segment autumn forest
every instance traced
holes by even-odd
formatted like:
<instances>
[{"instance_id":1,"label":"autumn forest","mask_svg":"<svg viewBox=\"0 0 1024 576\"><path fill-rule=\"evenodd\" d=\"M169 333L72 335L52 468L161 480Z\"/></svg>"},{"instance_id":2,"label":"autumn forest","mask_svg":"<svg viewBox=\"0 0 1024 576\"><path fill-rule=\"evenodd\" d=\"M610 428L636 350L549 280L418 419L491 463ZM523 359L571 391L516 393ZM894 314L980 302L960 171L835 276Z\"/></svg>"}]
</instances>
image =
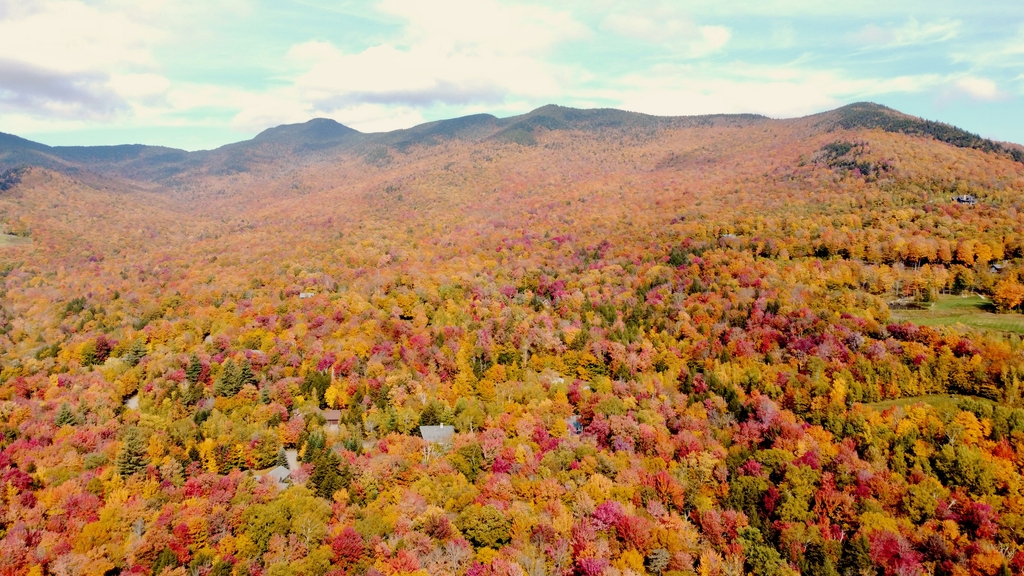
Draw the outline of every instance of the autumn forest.
<instances>
[{"instance_id":1,"label":"autumn forest","mask_svg":"<svg viewBox=\"0 0 1024 576\"><path fill-rule=\"evenodd\" d=\"M867 103L804 118L779 121L752 115L671 118L550 106L510 120L478 115L385 134L362 134L326 120L272 129L248 141L197 154L157 147L52 148L0 134L0 575L171 575L766 576L1024 575L1024 149ZM438 440L420 429L441 424L452 429Z\"/></svg>"}]
</instances>

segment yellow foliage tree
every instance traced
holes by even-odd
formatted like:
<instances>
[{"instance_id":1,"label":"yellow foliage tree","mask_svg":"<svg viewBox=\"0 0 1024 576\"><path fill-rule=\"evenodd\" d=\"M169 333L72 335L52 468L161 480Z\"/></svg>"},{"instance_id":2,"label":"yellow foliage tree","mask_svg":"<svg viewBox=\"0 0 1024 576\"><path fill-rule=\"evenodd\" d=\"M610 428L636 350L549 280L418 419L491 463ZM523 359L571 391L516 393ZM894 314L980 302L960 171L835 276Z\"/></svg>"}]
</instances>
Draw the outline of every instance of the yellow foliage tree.
<instances>
[{"instance_id":1,"label":"yellow foliage tree","mask_svg":"<svg viewBox=\"0 0 1024 576\"><path fill-rule=\"evenodd\" d=\"M1024 300L1024 286L1019 283L1016 278L1005 278L996 284L992 297L995 304L1001 310L1011 310L1017 308Z\"/></svg>"}]
</instances>

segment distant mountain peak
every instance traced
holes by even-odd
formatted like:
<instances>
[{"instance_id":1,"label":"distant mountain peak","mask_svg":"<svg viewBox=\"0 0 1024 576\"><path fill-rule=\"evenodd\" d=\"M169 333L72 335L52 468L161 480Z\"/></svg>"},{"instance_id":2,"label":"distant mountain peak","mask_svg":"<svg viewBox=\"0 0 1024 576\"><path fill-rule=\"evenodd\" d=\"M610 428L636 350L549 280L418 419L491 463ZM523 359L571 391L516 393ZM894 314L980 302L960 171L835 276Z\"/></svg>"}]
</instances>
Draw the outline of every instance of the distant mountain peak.
<instances>
[{"instance_id":1,"label":"distant mountain peak","mask_svg":"<svg viewBox=\"0 0 1024 576\"><path fill-rule=\"evenodd\" d=\"M949 124L922 119L873 102L857 102L823 114L825 121L821 124L830 130L841 129L877 129L887 132L919 136L927 136L960 148L970 148L1011 157L1017 162L1024 163L1024 152L1017 148L1006 146Z\"/></svg>"},{"instance_id":2,"label":"distant mountain peak","mask_svg":"<svg viewBox=\"0 0 1024 576\"><path fill-rule=\"evenodd\" d=\"M269 128L258 134L252 141L259 142L279 142L292 144L313 142L318 143L341 140L361 133L332 119L326 118L315 118L303 123L287 124Z\"/></svg>"}]
</instances>

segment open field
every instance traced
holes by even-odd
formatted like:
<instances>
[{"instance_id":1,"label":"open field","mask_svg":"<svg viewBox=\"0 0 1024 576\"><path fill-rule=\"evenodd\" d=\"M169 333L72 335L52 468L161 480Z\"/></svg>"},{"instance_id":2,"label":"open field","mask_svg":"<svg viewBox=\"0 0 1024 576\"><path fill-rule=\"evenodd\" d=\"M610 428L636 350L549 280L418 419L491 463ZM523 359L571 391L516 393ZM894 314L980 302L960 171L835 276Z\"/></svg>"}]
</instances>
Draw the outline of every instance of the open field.
<instances>
[{"instance_id":1,"label":"open field","mask_svg":"<svg viewBox=\"0 0 1024 576\"><path fill-rule=\"evenodd\" d=\"M0 234L0 248L9 246L13 246L31 244L32 239L8 234Z\"/></svg>"},{"instance_id":2,"label":"open field","mask_svg":"<svg viewBox=\"0 0 1024 576\"><path fill-rule=\"evenodd\" d=\"M942 295L930 308L917 310L892 310L892 319L899 321L907 321L926 326L940 326L961 324L972 328L1024 334L1024 314L996 314L991 302L980 296L964 296Z\"/></svg>"},{"instance_id":3,"label":"open field","mask_svg":"<svg viewBox=\"0 0 1024 576\"><path fill-rule=\"evenodd\" d=\"M967 396L948 394L935 394L931 395L918 396L895 399L891 399L867 404L866 405L877 410L882 411L895 406L906 407L922 403L930 405L938 409L957 409L960 401L964 399L970 398L991 404L991 400L974 396Z\"/></svg>"}]
</instances>

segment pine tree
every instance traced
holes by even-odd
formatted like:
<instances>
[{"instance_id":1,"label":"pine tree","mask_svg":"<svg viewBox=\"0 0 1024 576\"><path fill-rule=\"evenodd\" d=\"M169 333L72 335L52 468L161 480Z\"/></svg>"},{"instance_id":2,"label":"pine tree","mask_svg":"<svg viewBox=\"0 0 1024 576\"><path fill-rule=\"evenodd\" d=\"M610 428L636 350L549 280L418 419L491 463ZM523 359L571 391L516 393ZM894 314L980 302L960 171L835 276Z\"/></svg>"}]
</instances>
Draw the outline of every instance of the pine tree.
<instances>
[{"instance_id":1,"label":"pine tree","mask_svg":"<svg viewBox=\"0 0 1024 576\"><path fill-rule=\"evenodd\" d=\"M834 561L827 551L823 542L819 541L812 541L806 545L806 549L803 560L801 574L809 576L839 576L839 572L836 569Z\"/></svg>"},{"instance_id":2,"label":"pine tree","mask_svg":"<svg viewBox=\"0 0 1024 576\"><path fill-rule=\"evenodd\" d=\"M429 402L420 415L419 426L434 426L443 424L444 406L437 401Z\"/></svg>"},{"instance_id":3,"label":"pine tree","mask_svg":"<svg viewBox=\"0 0 1024 576\"><path fill-rule=\"evenodd\" d=\"M253 371L250 363L248 359L246 359L241 366L241 368L238 377L238 384L237 388L239 391L243 387L250 384L255 385L258 381Z\"/></svg>"},{"instance_id":4,"label":"pine tree","mask_svg":"<svg viewBox=\"0 0 1024 576\"><path fill-rule=\"evenodd\" d=\"M873 566L870 550L870 544L868 539L862 535L858 537L849 539L844 544L838 567L839 573L843 576L857 576L871 570Z\"/></svg>"},{"instance_id":5,"label":"pine tree","mask_svg":"<svg viewBox=\"0 0 1024 576\"><path fill-rule=\"evenodd\" d=\"M333 451L329 450L321 454L314 464L314 470L309 479L309 484L317 496L328 499L332 498L334 492L348 485L346 475L340 471L341 461Z\"/></svg>"},{"instance_id":6,"label":"pine tree","mask_svg":"<svg viewBox=\"0 0 1024 576\"><path fill-rule=\"evenodd\" d=\"M132 344L129 350L123 357L124 362L132 367L136 366L147 353L148 352L144 341L140 339L136 339Z\"/></svg>"},{"instance_id":7,"label":"pine tree","mask_svg":"<svg viewBox=\"0 0 1024 576\"><path fill-rule=\"evenodd\" d=\"M321 453L324 451L326 444L326 440L322 431L315 431L309 435L305 446L305 450L303 456L303 461L308 463L316 461Z\"/></svg>"},{"instance_id":8,"label":"pine tree","mask_svg":"<svg viewBox=\"0 0 1024 576\"><path fill-rule=\"evenodd\" d=\"M185 371L187 380L190 384L195 385L199 380L202 374L203 365L197 355L194 352L191 356L190 361Z\"/></svg>"},{"instance_id":9,"label":"pine tree","mask_svg":"<svg viewBox=\"0 0 1024 576\"><path fill-rule=\"evenodd\" d=\"M55 424L59 427L67 425L73 426L77 423L77 419L67 403L63 403L60 408L55 420Z\"/></svg>"},{"instance_id":10,"label":"pine tree","mask_svg":"<svg viewBox=\"0 0 1024 576\"><path fill-rule=\"evenodd\" d=\"M178 562L177 557L170 548L164 548L157 557L153 566L153 574L160 574L165 568L169 567L173 568L178 566Z\"/></svg>"},{"instance_id":11,"label":"pine tree","mask_svg":"<svg viewBox=\"0 0 1024 576\"><path fill-rule=\"evenodd\" d=\"M203 391L203 386L198 383L190 383L185 392L183 398L184 403L189 406L195 405L202 397Z\"/></svg>"},{"instance_id":12,"label":"pine tree","mask_svg":"<svg viewBox=\"0 0 1024 576\"><path fill-rule=\"evenodd\" d=\"M122 440L122 446L116 460L116 465L118 473L122 478L126 478L147 466L145 455L146 449L144 440L140 431L136 428L129 428L126 432Z\"/></svg>"},{"instance_id":13,"label":"pine tree","mask_svg":"<svg viewBox=\"0 0 1024 576\"><path fill-rule=\"evenodd\" d=\"M278 452L275 464L277 466L281 466L289 469L289 465L285 451L282 447Z\"/></svg>"},{"instance_id":14,"label":"pine tree","mask_svg":"<svg viewBox=\"0 0 1024 576\"><path fill-rule=\"evenodd\" d=\"M232 359L228 359L225 363L221 374L214 386L214 393L219 396L225 397L234 396L242 388L239 384L239 379L240 375L237 366Z\"/></svg>"}]
</instances>

